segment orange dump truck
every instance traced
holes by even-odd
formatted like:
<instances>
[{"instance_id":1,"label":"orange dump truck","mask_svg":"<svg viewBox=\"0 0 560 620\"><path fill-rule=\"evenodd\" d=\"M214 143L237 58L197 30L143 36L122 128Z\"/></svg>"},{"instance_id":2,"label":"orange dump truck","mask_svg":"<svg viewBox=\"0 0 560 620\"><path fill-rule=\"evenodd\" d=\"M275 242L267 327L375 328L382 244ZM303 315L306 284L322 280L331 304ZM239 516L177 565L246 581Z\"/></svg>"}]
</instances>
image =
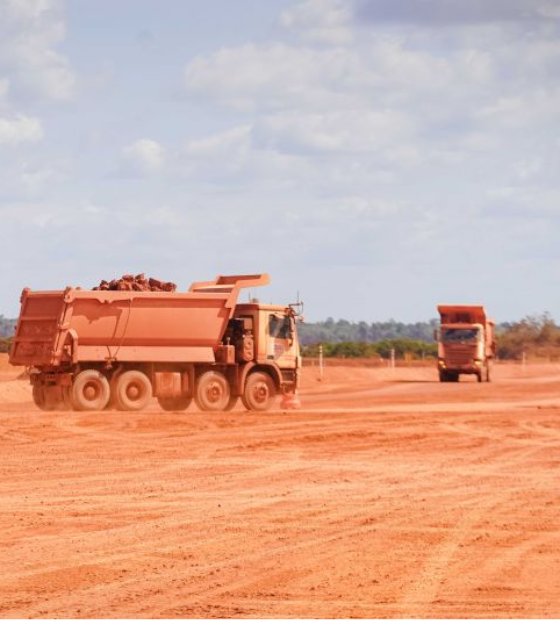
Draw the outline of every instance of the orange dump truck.
<instances>
[{"instance_id":1,"label":"orange dump truck","mask_svg":"<svg viewBox=\"0 0 560 620\"><path fill-rule=\"evenodd\" d=\"M167 292L92 291L70 288L57 291L32 291L24 288L21 299L21 310L10 352L10 364L29 366L34 402L43 410L70 408L85 411L114 407L123 410L142 410L154 395L164 410L184 410L194 400L200 409L208 411L230 410L240 397L247 409L268 410L276 394L294 394L298 386L301 361L296 326L297 314L293 306L267 305L256 302L237 303L242 288L262 286L270 282L267 274L253 275L218 276L214 281L193 283L187 293Z\"/></svg>"},{"instance_id":2,"label":"orange dump truck","mask_svg":"<svg viewBox=\"0 0 560 620\"><path fill-rule=\"evenodd\" d=\"M495 348L494 321L486 317L484 306L464 305L438 305L441 323L440 330L435 334L438 341L438 366L440 382L459 381L459 374L475 374L481 383L484 379L490 382L490 361L495 355Z\"/></svg>"}]
</instances>

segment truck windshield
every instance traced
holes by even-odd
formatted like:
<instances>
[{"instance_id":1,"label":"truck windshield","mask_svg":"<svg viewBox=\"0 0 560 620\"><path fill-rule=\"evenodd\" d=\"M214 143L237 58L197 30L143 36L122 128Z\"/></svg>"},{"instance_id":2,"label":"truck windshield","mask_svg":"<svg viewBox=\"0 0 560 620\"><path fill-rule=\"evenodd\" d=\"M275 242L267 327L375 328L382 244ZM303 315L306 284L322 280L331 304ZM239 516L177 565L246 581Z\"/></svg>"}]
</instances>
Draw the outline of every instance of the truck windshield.
<instances>
[{"instance_id":1,"label":"truck windshield","mask_svg":"<svg viewBox=\"0 0 560 620\"><path fill-rule=\"evenodd\" d=\"M479 329L448 328L450 329L443 329L441 333L441 338L442 342L450 343L455 342L474 342L478 339Z\"/></svg>"}]
</instances>

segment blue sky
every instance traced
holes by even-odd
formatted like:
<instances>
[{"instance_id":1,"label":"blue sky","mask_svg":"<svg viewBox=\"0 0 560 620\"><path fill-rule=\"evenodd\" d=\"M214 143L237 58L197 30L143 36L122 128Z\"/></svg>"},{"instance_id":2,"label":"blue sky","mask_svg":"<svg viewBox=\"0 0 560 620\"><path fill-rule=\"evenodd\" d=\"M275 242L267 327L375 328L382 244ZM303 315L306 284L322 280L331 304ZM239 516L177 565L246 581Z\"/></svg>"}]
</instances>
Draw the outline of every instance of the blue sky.
<instances>
[{"instance_id":1,"label":"blue sky","mask_svg":"<svg viewBox=\"0 0 560 620\"><path fill-rule=\"evenodd\" d=\"M0 314L16 316L21 288L92 287L101 279L139 272L178 283L181 288L220 273L269 271L273 284L259 294L263 301L290 302L299 290L311 321L331 316L357 320L422 320L434 316L437 302L484 303L499 321L547 310L560 319L560 2L556 0L266 0L108 1L0 0L0 243L4 258L1 270Z\"/></svg>"}]
</instances>

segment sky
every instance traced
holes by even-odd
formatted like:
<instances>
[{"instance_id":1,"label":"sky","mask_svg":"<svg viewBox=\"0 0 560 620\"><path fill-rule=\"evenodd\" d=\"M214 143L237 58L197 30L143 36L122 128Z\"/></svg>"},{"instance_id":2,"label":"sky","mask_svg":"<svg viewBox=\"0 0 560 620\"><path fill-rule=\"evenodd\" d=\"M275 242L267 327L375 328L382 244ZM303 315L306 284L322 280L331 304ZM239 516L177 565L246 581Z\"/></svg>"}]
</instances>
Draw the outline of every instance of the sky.
<instances>
[{"instance_id":1,"label":"sky","mask_svg":"<svg viewBox=\"0 0 560 620\"><path fill-rule=\"evenodd\" d=\"M255 294L264 302L289 303L300 294L308 321L325 319L422 321L436 316L436 303L483 303L499 322L547 311L560 320L560 0L149 0L0 0L0 315L17 317L21 288L60 289L68 285L88 287L128 272L174 281L185 291L192 281L211 279L218 274L269 272L273 283Z\"/></svg>"}]
</instances>

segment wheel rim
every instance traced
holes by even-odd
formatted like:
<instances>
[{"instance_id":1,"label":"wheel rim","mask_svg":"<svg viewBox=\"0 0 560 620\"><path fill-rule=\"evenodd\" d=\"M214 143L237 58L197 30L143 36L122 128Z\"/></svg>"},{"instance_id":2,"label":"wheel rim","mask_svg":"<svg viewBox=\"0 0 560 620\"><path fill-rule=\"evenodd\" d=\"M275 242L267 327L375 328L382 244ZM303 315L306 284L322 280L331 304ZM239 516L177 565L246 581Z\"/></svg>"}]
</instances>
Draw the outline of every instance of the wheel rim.
<instances>
[{"instance_id":1,"label":"wheel rim","mask_svg":"<svg viewBox=\"0 0 560 620\"><path fill-rule=\"evenodd\" d=\"M134 381L128 384L125 389L126 395L129 400L133 402L137 402L143 395L143 390L141 385L138 382Z\"/></svg>"},{"instance_id":2,"label":"wheel rim","mask_svg":"<svg viewBox=\"0 0 560 620\"><path fill-rule=\"evenodd\" d=\"M251 394L253 399L257 404L261 405L265 404L268 400L270 396L270 392L268 386L265 381L258 381L253 387Z\"/></svg>"},{"instance_id":3,"label":"wheel rim","mask_svg":"<svg viewBox=\"0 0 560 620\"><path fill-rule=\"evenodd\" d=\"M213 404L217 403L224 398L225 392L222 385L219 381L213 380L208 385L206 388L205 395L209 403Z\"/></svg>"},{"instance_id":4,"label":"wheel rim","mask_svg":"<svg viewBox=\"0 0 560 620\"><path fill-rule=\"evenodd\" d=\"M99 398L102 391L101 387L98 381L91 380L86 382L83 388L83 396L88 402L92 402Z\"/></svg>"}]
</instances>

